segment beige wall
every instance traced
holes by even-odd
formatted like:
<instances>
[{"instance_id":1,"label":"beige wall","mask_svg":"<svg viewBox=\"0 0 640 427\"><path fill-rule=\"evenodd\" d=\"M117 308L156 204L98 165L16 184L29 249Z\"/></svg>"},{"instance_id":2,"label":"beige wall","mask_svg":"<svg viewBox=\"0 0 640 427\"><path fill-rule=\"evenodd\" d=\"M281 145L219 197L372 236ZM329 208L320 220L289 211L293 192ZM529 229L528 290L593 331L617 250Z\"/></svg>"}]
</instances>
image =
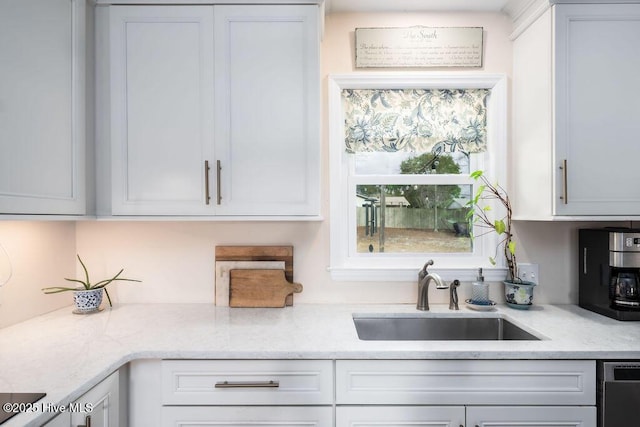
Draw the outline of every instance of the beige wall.
<instances>
[{"instance_id":1,"label":"beige wall","mask_svg":"<svg viewBox=\"0 0 640 427\"><path fill-rule=\"evenodd\" d=\"M214 249L216 245L235 244L293 244L295 249L295 280L304 284L304 292L296 297L296 303L341 302L412 303L416 297L416 283L341 283L332 281L327 269L329 261L329 221L327 111L327 74L359 72L354 67L354 31L356 27L445 26L484 26L485 46L483 69L446 69L452 71L502 73L509 75L511 71L511 43L508 38L511 27L509 19L501 14L438 13L434 14L394 14L334 14L326 17L324 39L322 43L323 140L322 145L322 210L325 220L321 222L276 223L148 222L90 222L78 224L78 249L88 261L109 273L124 267L128 276L144 279L144 284L118 284L117 299L130 302L212 301L214 281ZM449 295L442 291L431 299L444 301Z\"/></svg>"},{"instance_id":2,"label":"beige wall","mask_svg":"<svg viewBox=\"0 0 640 427\"><path fill-rule=\"evenodd\" d=\"M292 244L295 248L295 280L304 284L304 292L296 296L296 303L415 303L416 283L341 283L332 281L327 270L329 259L329 221L327 113L326 96L328 74L378 71L382 70L354 70L354 31L355 27L432 26L483 26L485 39L484 64L483 69L449 70L467 72L511 73L511 44L508 38L511 27L508 17L500 14L478 14L448 13L426 14L337 14L327 16L322 51L323 122L322 175L322 222L245 223L185 222L137 222L91 221L72 223L26 222L0 222L0 240L14 260L15 274L10 283L0 290L0 327L71 303L71 295L45 296L38 289L53 281L58 283L74 269L76 249L81 255L96 279L111 275L124 267L126 277L142 279L143 283L122 283L111 288L114 299L124 302L212 302L214 293L214 251L216 245L243 244ZM517 228L522 261L540 263L540 279L542 283L536 291L536 300L541 303L573 303L577 302L576 251L577 229L585 223L518 223ZM431 300L443 303L449 297L447 292L432 292ZM500 285L492 285L491 296L498 300L502 291ZM462 284L461 298L468 293L468 284Z\"/></svg>"},{"instance_id":3,"label":"beige wall","mask_svg":"<svg viewBox=\"0 0 640 427\"><path fill-rule=\"evenodd\" d=\"M9 281L0 288L0 328L67 305L71 303L71 295L45 295L40 289L49 286L65 286L63 277L75 277L75 224L71 222L60 222L0 221L0 243L6 251L11 265L12 275Z\"/></svg>"},{"instance_id":4,"label":"beige wall","mask_svg":"<svg viewBox=\"0 0 640 427\"><path fill-rule=\"evenodd\" d=\"M327 269L329 261L329 221L327 113L326 99L328 74L354 72L354 31L356 27L413 26L482 26L485 30L484 72L511 74L511 44L508 38L511 27L509 19L502 14L475 14L443 13L431 14L334 14L326 17L324 39L322 44L323 139L322 210L325 221L306 223L224 223L116 222L78 223L78 250L99 268L115 271L122 266L130 277L139 277L146 281L142 284L120 284L117 288L117 297L124 301L147 301L160 302L183 301L212 301L214 281L214 249L216 245L231 244L293 244L295 248L295 280L304 284L304 292L295 298L297 303L334 302L382 302L407 303L415 301L416 287L414 283L340 283L332 281ZM448 294L443 292L432 299L446 299ZM478 69L452 70L478 72Z\"/></svg>"}]
</instances>

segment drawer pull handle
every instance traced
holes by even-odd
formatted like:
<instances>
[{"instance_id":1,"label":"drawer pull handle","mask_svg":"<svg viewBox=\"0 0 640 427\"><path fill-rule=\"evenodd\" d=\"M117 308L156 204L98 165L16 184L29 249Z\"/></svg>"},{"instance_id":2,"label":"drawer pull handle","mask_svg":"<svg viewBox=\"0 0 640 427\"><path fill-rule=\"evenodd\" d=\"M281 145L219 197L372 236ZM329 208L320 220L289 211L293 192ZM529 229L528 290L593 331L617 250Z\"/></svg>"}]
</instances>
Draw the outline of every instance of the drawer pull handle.
<instances>
[{"instance_id":1,"label":"drawer pull handle","mask_svg":"<svg viewBox=\"0 0 640 427\"><path fill-rule=\"evenodd\" d=\"M210 198L209 179L209 173L210 169L209 162L208 160L205 160L204 170L205 174L205 201L206 205L210 205L211 196Z\"/></svg>"},{"instance_id":2,"label":"drawer pull handle","mask_svg":"<svg viewBox=\"0 0 640 427\"><path fill-rule=\"evenodd\" d=\"M215 384L215 388L279 388L279 381L269 380L271 381L228 381L218 382Z\"/></svg>"},{"instance_id":3,"label":"drawer pull handle","mask_svg":"<svg viewBox=\"0 0 640 427\"><path fill-rule=\"evenodd\" d=\"M217 205L221 204L222 197L221 192L221 172L222 168L220 160L217 160L216 165L216 177L217 183L216 181L217 189L217 195L216 193L217 201Z\"/></svg>"},{"instance_id":4,"label":"drawer pull handle","mask_svg":"<svg viewBox=\"0 0 640 427\"><path fill-rule=\"evenodd\" d=\"M562 171L562 196L560 196L560 199L562 199L564 204L568 204L568 182L567 165L567 161L568 160L564 159L560 168Z\"/></svg>"}]
</instances>

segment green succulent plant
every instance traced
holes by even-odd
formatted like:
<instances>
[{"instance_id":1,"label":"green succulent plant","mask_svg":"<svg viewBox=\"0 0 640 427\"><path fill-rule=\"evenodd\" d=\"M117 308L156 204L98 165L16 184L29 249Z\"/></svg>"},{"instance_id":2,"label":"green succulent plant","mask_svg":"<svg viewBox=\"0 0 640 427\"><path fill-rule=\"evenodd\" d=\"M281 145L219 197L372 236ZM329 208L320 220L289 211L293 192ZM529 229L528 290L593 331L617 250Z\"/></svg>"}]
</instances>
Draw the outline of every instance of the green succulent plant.
<instances>
[{"instance_id":1,"label":"green succulent plant","mask_svg":"<svg viewBox=\"0 0 640 427\"><path fill-rule=\"evenodd\" d=\"M112 307L112 302L106 286L113 282L118 281L141 282L140 280L125 278L119 276L123 273L123 268L115 275L111 278L102 280L92 284L90 280L88 270L79 255L77 255L78 260L83 268L85 280L65 278L65 280L82 285L82 288L76 287L64 287L58 286L42 288L42 291L46 294L51 294L71 291L103 289L107 297L110 307Z\"/></svg>"},{"instance_id":2,"label":"green succulent plant","mask_svg":"<svg viewBox=\"0 0 640 427\"><path fill-rule=\"evenodd\" d=\"M500 240L496 249L496 255L499 248L502 246L507 266L508 274L507 279L520 284L521 280L518 275L518 269L516 253L516 244L513 239L512 228L512 209L510 200L507 192L500 185L491 183L482 170L478 170L470 174L469 176L480 183L474 196L467 204L470 208L467 214L467 218L470 223L470 231L474 228L471 226L476 223L478 226L487 230L485 234L493 231L499 236ZM492 201L496 201L500 203L506 211L505 215L502 217L491 218L492 210ZM489 258L492 265L496 264L495 256Z\"/></svg>"}]
</instances>

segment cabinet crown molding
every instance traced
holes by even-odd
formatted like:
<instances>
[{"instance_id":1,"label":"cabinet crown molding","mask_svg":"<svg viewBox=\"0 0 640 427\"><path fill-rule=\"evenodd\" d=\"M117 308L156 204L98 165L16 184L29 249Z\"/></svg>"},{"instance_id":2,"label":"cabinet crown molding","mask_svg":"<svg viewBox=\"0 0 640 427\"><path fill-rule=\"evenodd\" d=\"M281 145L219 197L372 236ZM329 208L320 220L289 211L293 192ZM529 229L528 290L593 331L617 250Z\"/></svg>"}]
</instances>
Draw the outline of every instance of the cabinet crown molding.
<instances>
[{"instance_id":1,"label":"cabinet crown molding","mask_svg":"<svg viewBox=\"0 0 640 427\"><path fill-rule=\"evenodd\" d=\"M640 3L640 0L509 0L503 8L502 11L508 15L512 19L513 25L513 29L509 39L514 40L521 34L547 10L552 6L556 4L617 4L624 3L629 4Z\"/></svg>"},{"instance_id":2,"label":"cabinet crown molding","mask_svg":"<svg viewBox=\"0 0 640 427\"><path fill-rule=\"evenodd\" d=\"M218 4L231 5L245 5L247 4L256 5L323 5L325 0L253 0L249 1L245 0L92 0L98 5L214 5Z\"/></svg>"}]
</instances>

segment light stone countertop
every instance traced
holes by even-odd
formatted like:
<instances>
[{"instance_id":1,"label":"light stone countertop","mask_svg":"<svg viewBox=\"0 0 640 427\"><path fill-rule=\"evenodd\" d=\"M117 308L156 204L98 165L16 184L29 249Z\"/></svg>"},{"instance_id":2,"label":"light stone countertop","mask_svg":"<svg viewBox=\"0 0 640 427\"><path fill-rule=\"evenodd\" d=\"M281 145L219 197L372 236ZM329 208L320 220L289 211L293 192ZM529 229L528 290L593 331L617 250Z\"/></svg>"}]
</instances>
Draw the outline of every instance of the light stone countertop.
<instances>
[{"instance_id":1,"label":"light stone countertop","mask_svg":"<svg viewBox=\"0 0 640 427\"><path fill-rule=\"evenodd\" d=\"M126 304L91 315L73 315L71 306L0 330L0 392L47 392L42 402L66 404L75 400L111 373L132 360L147 358L200 359L522 359L640 359L640 322L621 322L569 305L555 306L551 305L535 306L530 310L516 310L500 304L494 312L480 312L471 310L462 304L459 312L449 311L447 305L432 305L430 312L418 312L413 305L298 305L281 309L251 309L216 307L210 304ZM353 313L431 316L475 316L504 317L524 329L544 338L540 341L362 341L358 339L352 317ZM2 427L37 426L50 418L52 414L24 413L13 418Z\"/></svg>"}]
</instances>

